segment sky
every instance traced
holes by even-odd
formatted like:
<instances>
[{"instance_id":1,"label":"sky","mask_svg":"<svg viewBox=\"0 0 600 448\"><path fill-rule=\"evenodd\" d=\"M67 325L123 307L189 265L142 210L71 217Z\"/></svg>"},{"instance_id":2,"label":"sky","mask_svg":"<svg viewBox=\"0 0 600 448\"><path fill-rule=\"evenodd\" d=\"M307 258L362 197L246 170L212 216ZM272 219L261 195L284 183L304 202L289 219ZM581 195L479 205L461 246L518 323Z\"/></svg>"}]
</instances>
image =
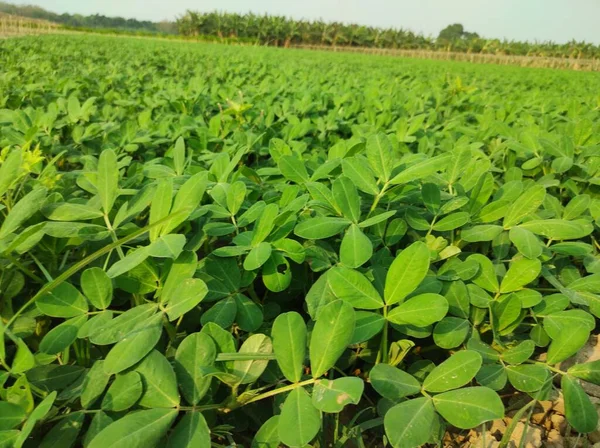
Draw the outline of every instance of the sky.
<instances>
[{"instance_id":1,"label":"sky","mask_svg":"<svg viewBox=\"0 0 600 448\"><path fill-rule=\"evenodd\" d=\"M450 23L462 23L467 31L476 32L483 37L517 40L566 42L572 39L600 44L600 0L7 0L17 4L34 4L58 13L100 14L155 21L166 19L173 20L188 9L204 12L216 10L231 12L248 12L276 14L301 19L322 19L326 21L337 21L382 27L398 27L433 36Z\"/></svg>"}]
</instances>

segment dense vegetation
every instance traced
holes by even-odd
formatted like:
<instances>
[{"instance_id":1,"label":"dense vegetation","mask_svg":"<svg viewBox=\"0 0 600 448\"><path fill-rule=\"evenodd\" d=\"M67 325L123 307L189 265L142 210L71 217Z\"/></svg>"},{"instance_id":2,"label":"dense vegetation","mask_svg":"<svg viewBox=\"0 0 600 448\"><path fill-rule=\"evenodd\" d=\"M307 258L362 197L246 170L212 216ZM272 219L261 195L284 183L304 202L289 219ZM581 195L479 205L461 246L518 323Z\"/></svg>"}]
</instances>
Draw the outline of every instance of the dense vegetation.
<instances>
[{"instance_id":1,"label":"dense vegetation","mask_svg":"<svg viewBox=\"0 0 600 448\"><path fill-rule=\"evenodd\" d=\"M30 5L17 5L0 1L0 12L8 14L53 22L70 28L109 29L113 30L132 31L150 33L165 33L172 34L177 32L173 22L164 21L160 22L141 21L133 18L112 17L96 14L86 16L79 14L71 14L67 13L59 14L52 12L38 6Z\"/></svg>"},{"instance_id":2,"label":"dense vegetation","mask_svg":"<svg viewBox=\"0 0 600 448\"><path fill-rule=\"evenodd\" d=\"M594 74L380 58L354 55L81 36L46 36L1 41L0 98L0 441L1 447L140 447L279 446L376 446L411 447L439 441L444 432L476 427L505 415L505 397L521 396L524 404L516 418L526 419L536 402L563 393L570 432L594 432L599 420L581 382L600 383L600 362L560 366L586 343L600 315L600 161L599 78Z\"/></svg>"},{"instance_id":3,"label":"dense vegetation","mask_svg":"<svg viewBox=\"0 0 600 448\"><path fill-rule=\"evenodd\" d=\"M572 41L564 44L549 42L521 42L479 37L476 33L465 32L460 24L451 25L441 32L437 39L399 28L390 28L386 29L356 24L348 24L318 20L296 20L281 16L211 12L205 13L189 11L177 20L179 33L188 36L214 36L265 45L282 46L299 45L342 46L372 48L425 50L430 51L447 51L480 54L575 58L600 58L600 47L589 43Z\"/></svg>"},{"instance_id":4,"label":"dense vegetation","mask_svg":"<svg viewBox=\"0 0 600 448\"><path fill-rule=\"evenodd\" d=\"M200 12L188 11L175 21L164 20L160 22L142 21L130 18L110 17L98 14L86 16L78 14L58 14L34 5L16 5L0 1L0 12L25 17L50 21L71 29L119 32L134 32L140 34L178 35L209 40L217 39L222 42L236 42L285 47L302 45L307 46L360 47L366 48L454 52L458 53L584 59L600 59L600 47L589 43L573 41L561 44L552 42L521 42L482 37L475 33L467 31L459 24L453 24L440 31L437 37L426 36L399 28L383 28L318 20L297 20L282 16L212 12Z\"/></svg>"}]
</instances>

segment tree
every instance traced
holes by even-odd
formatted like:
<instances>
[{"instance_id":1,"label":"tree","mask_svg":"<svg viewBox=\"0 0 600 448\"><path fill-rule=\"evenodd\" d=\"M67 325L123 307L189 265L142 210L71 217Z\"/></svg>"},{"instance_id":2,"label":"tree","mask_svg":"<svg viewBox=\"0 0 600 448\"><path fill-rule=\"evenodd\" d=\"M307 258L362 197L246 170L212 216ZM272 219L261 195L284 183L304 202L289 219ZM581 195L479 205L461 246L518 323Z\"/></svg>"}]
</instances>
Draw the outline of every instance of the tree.
<instances>
[{"instance_id":1,"label":"tree","mask_svg":"<svg viewBox=\"0 0 600 448\"><path fill-rule=\"evenodd\" d=\"M437 39L449 42L453 42L459 40L470 40L474 39L479 38L479 34L465 31L462 24L452 24L441 30Z\"/></svg>"}]
</instances>

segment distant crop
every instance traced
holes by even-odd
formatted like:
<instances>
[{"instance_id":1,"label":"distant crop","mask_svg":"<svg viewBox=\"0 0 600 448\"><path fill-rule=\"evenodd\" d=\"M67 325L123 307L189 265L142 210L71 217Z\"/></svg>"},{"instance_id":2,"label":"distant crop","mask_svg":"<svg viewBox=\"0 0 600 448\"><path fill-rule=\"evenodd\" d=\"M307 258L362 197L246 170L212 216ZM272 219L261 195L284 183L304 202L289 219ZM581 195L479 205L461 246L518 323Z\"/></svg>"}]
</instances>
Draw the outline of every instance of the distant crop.
<instances>
[{"instance_id":1,"label":"distant crop","mask_svg":"<svg viewBox=\"0 0 600 448\"><path fill-rule=\"evenodd\" d=\"M301 52L92 37L47 37L0 41L0 209L0 447L271 447L416 446L439 443L447 430L473 429L504 416L509 396L523 398L516 417L526 419L535 403L563 394L569 428L575 434L596 431L599 415L581 383L600 384L600 361L562 366L586 344L600 316L600 136L598 78L588 74Z\"/></svg>"}]
</instances>

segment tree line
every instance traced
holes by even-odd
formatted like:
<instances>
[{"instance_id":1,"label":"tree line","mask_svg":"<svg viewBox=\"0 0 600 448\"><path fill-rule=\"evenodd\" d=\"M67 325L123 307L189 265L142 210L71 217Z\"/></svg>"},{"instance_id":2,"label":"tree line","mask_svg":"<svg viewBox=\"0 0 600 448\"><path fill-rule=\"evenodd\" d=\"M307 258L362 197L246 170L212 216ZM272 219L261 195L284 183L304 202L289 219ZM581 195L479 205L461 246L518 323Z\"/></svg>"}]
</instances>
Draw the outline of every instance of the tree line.
<instances>
[{"instance_id":1,"label":"tree line","mask_svg":"<svg viewBox=\"0 0 600 448\"><path fill-rule=\"evenodd\" d=\"M59 14L52 12L40 7L32 5L16 5L4 2L0 2L0 12L30 18L44 20L60 24L67 27L74 28L94 28L144 32L149 33L158 33L173 34L177 33L177 28L174 22L165 21L159 22L143 21L135 19L119 17L113 17L97 14L90 15L72 14L65 13Z\"/></svg>"},{"instance_id":2,"label":"tree line","mask_svg":"<svg viewBox=\"0 0 600 448\"><path fill-rule=\"evenodd\" d=\"M298 45L325 46L342 46L389 49L402 49L444 51L501 55L513 55L586 59L600 57L600 47L589 43L572 41L564 44L549 42L523 42L519 41L483 38L476 33L465 31L462 25L458 24L449 25L436 37L425 36L402 28L381 28L355 24L348 24L318 20L295 20L281 16L216 12L201 13L189 10L176 21L179 33L186 36L209 36L228 41L235 40L257 44L286 47Z\"/></svg>"}]
</instances>

